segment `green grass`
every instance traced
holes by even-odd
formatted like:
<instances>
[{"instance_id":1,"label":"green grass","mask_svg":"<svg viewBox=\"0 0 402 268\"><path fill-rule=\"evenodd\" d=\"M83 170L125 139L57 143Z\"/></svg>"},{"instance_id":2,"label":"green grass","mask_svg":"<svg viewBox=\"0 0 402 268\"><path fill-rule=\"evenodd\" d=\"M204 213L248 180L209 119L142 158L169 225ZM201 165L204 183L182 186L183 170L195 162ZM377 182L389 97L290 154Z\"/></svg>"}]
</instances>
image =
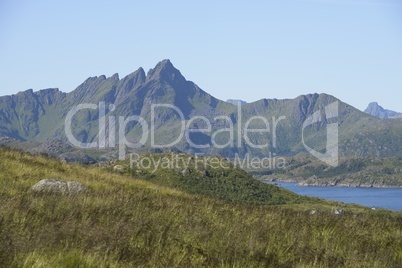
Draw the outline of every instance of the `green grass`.
<instances>
[{"instance_id":1,"label":"green grass","mask_svg":"<svg viewBox=\"0 0 402 268\"><path fill-rule=\"evenodd\" d=\"M290 191L271 185L263 183L255 179L242 169L235 167L223 157L215 156L210 157L192 156L181 154L162 153L160 154L143 154L135 163L145 163L141 166L134 163L131 168L127 160L118 163L125 167L125 172L131 174L135 177L163 186L180 190L193 194L200 194L206 196L215 197L224 200L249 204L265 204L276 205L293 203L318 202L314 198L302 197ZM108 168L112 172L113 165ZM162 163L167 163L164 167Z\"/></svg>"},{"instance_id":2,"label":"green grass","mask_svg":"<svg viewBox=\"0 0 402 268\"><path fill-rule=\"evenodd\" d=\"M342 215L333 215L318 201L316 205L324 207L312 216L306 209L314 205L306 203L277 205L254 205L218 199L199 194L191 194L158 185L127 175L112 174L104 169L65 164L52 159L4 149L0 149L0 267L7 267L402 267L402 222L400 214L384 211L361 210L357 213L349 212ZM88 187L87 193L76 195L38 194L31 192L30 187L42 178L54 178L79 181Z\"/></svg>"}]
</instances>

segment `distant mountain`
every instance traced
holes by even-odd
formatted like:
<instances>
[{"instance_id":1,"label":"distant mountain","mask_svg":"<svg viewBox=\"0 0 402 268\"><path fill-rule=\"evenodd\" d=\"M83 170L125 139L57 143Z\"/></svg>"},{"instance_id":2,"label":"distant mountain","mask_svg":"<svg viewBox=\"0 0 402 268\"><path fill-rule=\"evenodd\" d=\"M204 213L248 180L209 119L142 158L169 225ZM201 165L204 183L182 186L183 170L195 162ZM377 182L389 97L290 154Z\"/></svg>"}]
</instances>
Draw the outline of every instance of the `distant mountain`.
<instances>
[{"instance_id":1,"label":"distant mountain","mask_svg":"<svg viewBox=\"0 0 402 268\"><path fill-rule=\"evenodd\" d=\"M72 108L85 103L95 105L95 109L85 108L76 113L71 122L72 134L79 143L97 143L109 150L119 149L116 143L125 136L127 142L135 143L141 141L143 149L172 143L172 150L189 153L220 154L229 157L237 155L268 156L272 153L278 155L290 155L306 151L303 141L310 147L325 153L327 124L337 122L339 126L339 151L341 155L376 156L400 156L402 152L402 123L398 120L380 120L364 113L330 95L322 94L310 94L287 100L265 99L242 105L239 113L238 107L215 98L200 88L194 83L185 79L169 60L163 60L147 73L141 68L121 79L115 74L111 76L90 77L70 93L64 93L56 89L47 89L36 92L29 90L13 95L0 97L0 137L8 137L23 141L36 142L48 142L55 139L66 142L65 125L66 118ZM338 118L326 119L325 108L333 102L339 102ZM321 120L303 129L305 121L318 116L317 111L322 111ZM246 123L249 128L260 129L269 127L268 132L250 133L244 134ZM38 151L48 148L55 150L52 142L50 146L41 146ZM144 131L144 121L148 130L153 130L153 140L149 132ZM152 105L165 104L165 107L158 106L152 114ZM104 114L100 112L100 103L105 103ZM144 120L139 123L132 116L138 116ZM99 129L99 124L104 121L103 129ZM251 120L254 115L260 117ZM125 128L119 125L125 122ZM261 145L258 149L254 144ZM186 124L185 130L182 124Z\"/></svg>"},{"instance_id":2,"label":"distant mountain","mask_svg":"<svg viewBox=\"0 0 402 268\"><path fill-rule=\"evenodd\" d=\"M382 119L389 118L397 118L402 117L402 113L400 113L390 110L385 109L376 102L371 102L365 110L364 112L366 113Z\"/></svg>"},{"instance_id":3,"label":"distant mountain","mask_svg":"<svg viewBox=\"0 0 402 268\"><path fill-rule=\"evenodd\" d=\"M242 100L236 99L229 99L225 102L230 103L237 106L241 106L247 104L247 102Z\"/></svg>"}]
</instances>

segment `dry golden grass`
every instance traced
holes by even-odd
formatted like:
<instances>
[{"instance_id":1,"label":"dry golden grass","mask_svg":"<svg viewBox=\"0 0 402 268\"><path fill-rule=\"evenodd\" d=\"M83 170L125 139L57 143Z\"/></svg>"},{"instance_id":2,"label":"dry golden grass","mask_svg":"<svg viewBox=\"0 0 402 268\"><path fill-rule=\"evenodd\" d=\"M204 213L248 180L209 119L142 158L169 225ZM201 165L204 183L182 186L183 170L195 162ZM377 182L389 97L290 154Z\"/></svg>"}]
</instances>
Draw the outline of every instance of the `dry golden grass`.
<instances>
[{"instance_id":1,"label":"dry golden grass","mask_svg":"<svg viewBox=\"0 0 402 268\"><path fill-rule=\"evenodd\" d=\"M333 215L323 211L311 216L300 203L295 210L292 205L278 206L240 204L197 195L192 195L127 176L115 175L100 169L62 163L45 157L38 157L0 148L0 266L5 267L402 267L402 220L396 213L362 211L358 214ZM51 178L79 181L88 187L87 193L76 195L38 194L30 191L30 187L42 178Z\"/></svg>"}]
</instances>

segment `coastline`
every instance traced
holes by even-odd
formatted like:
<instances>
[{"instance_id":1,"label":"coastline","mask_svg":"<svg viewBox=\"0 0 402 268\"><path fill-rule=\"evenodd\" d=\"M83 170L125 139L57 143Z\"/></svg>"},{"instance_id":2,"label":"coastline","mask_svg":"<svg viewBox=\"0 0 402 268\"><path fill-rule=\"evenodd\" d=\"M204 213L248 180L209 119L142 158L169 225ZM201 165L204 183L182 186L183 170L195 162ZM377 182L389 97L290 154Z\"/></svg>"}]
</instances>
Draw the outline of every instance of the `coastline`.
<instances>
[{"instance_id":1,"label":"coastline","mask_svg":"<svg viewBox=\"0 0 402 268\"><path fill-rule=\"evenodd\" d=\"M369 184L361 183L343 183L341 182L337 183L324 181L320 182L316 181L312 182L308 182L304 180L290 179L281 179L275 178L277 179L258 179L261 181L265 183L278 184L282 182L285 183L294 183L298 186L303 187L333 187L356 188L365 188L388 189L402 189L402 186L393 185L379 184L375 183Z\"/></svg>"}]
</instances>

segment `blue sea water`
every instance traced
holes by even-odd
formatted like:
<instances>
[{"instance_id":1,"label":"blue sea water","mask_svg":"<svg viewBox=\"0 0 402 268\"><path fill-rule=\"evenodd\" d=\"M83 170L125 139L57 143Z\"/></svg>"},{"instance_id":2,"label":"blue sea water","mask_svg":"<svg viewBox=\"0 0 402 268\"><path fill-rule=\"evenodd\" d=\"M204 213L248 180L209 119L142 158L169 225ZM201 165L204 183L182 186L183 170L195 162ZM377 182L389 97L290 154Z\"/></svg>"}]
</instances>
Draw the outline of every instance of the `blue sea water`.
<instances>
[{"instance_id":1,"label":"blue sea water","mask_svg":"<svg viewBox=\"0 0 402 268\"><path fill-rule=\"evenodd\" d=\"M296 183L287 183L279 182L278 185L300 195L310 196L323 198L325 199L358 204L369 207L385 208L390 210L401 211L402 209L402 188L368 188L346 187L311 187L297 186Z\"/></svg>"}]
</instances>

